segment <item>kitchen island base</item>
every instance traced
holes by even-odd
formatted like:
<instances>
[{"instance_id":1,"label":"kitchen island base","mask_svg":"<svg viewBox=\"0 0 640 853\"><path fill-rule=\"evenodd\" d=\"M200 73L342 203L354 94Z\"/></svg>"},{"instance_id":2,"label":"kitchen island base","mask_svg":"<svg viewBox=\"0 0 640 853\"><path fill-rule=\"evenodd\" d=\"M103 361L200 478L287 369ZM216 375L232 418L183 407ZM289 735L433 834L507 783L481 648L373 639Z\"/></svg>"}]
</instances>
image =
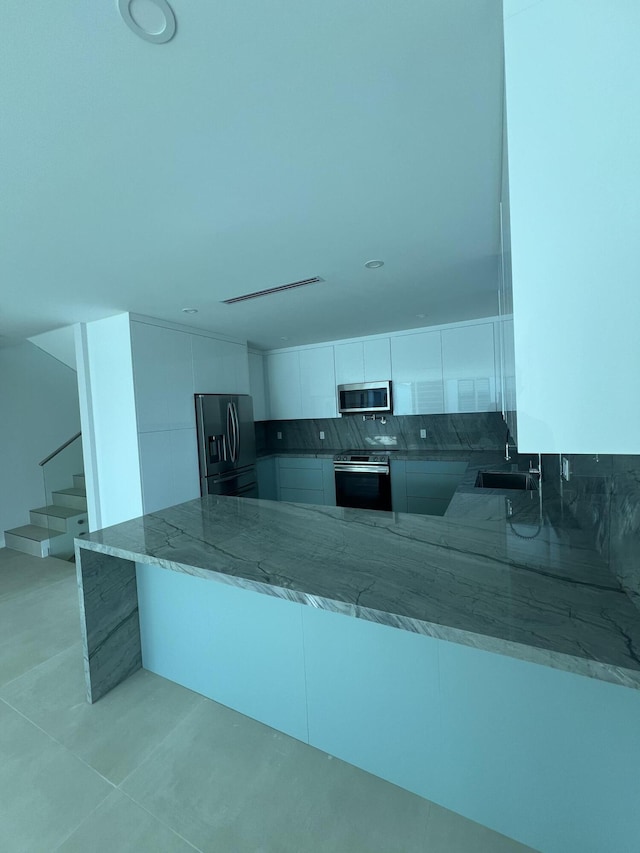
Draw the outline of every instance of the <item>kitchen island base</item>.
<instances>
[{"instance_id":1,"label":"kitchen island base","mask_svg":"<svg viewBox=\"0 0 640 853\"><path fill-rule=\"evenodd\" d=\"M637 762L640 755L640 692L583 676L291 602L139 563L137 567L143 666L148 669L339 758L535 848L558 853L633 849L639 831Z\"/></svg>"}]
</instances>

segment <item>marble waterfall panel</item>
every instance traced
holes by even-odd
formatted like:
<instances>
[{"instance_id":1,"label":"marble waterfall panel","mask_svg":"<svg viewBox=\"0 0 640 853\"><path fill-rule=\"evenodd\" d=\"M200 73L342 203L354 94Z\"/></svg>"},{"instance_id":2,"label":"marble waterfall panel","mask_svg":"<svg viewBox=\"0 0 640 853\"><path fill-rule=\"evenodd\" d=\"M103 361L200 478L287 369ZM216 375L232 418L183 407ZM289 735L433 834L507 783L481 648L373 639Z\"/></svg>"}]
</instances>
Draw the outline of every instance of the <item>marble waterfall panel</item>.
<instances>
[{"instance_id":1,"label":"marble waterfall panel","mask_svg":"<svg viewBox=\"0 0 640 853\"><path fill-rule=\"evenodd\" d=\"M88 701L93 703L142 666L135 565L133 561L76 546L76 563L82 625L84 662Z\"/></svg>"}]
</instances>

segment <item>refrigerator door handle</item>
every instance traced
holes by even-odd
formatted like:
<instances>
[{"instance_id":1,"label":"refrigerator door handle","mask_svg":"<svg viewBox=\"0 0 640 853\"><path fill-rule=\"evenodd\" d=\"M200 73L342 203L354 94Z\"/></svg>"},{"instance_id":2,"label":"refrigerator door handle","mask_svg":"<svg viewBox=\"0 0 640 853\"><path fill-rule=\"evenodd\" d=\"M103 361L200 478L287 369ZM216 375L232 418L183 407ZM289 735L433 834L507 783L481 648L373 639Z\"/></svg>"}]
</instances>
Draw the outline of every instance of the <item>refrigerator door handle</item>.
<instances>
[{"instance_id":1,"label":"refrigerator door handle","mask_svg":"<svg viewBox=\"0 0 640 853\"><path fill-rule=\"evenodd\" d=\"M200 447L200 465L202 476L206 476L207 468L206 440L202 397L197 397L198 414L198 418L200 429L200 439L199 443Z\"/></svg>"},{"instance_id":2,"label":"refrigerator door handle","mask_svg":"<svg viewBox=\"0 0 640 853\"><path fill-rule=\"evenodd\" d=\"M240 429L239 420L236 403L234 401L232 404L234 421L235 439L235 444L236 462L240 455L240 435L241 437Z\"/></svg>"},{"instance_id":3,"label":"refrigerator door handle","mask_svg":"<svg viewBox=\"0 0 640 853\"><path fill-rule=\"evenodd\" d=\"M231 460L235 465L236 459L236 449L235 426L233 415L233 405L230 401L227 407L227 431L229 438Z\"/></svg>"}]
</instances>

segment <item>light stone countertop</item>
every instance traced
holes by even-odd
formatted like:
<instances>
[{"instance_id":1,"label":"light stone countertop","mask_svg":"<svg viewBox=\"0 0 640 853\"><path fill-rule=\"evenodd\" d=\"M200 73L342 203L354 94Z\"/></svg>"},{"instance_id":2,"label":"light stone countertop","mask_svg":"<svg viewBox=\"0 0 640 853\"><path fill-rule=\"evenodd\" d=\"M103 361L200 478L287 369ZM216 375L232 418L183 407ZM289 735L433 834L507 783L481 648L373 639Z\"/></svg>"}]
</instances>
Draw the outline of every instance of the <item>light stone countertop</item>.
<instances>
[{"instance_id":1,"label":"light stone countertop","mask_svg":"<svg viewBox=\"0 0 640 853\"><path fill-rule=\"evenodd\" d=\"M194 500L90 534L77 542L77 547L151 564L340 613L640 689L640 614L590 543L588 535L552 506L542 506L542 521L537 494L472 489L477 465L472 463L444 518L215 496Z\"/></svg>"}]
</instances>

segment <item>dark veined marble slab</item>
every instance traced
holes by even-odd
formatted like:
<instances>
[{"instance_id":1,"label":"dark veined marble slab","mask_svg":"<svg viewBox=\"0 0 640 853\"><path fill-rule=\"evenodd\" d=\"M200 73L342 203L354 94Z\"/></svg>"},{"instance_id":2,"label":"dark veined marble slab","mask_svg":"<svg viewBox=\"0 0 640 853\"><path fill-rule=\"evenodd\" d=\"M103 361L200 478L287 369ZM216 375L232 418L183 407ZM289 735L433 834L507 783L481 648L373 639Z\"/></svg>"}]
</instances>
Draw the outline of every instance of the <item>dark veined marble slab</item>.
<instances>
[{"instance_id":1,"label":"dark veined marble slab","mask_svg":"<svg viewBox=\"0 0 640 853\"><path fill-rule=\"evenodd\" d=\"M461 488L444 518L213 496L188 502L99 531L77 541L79 566L85 549L210 579L316 607L447 640L636 688L640 687L640 620L638 612L581 529L561 518L553 524L531 504L532 496L477 493ZM102 605L87 588L85 607L98 613ZM114 630L121 630L127 611L113 621Z\"/></svg>"}]
</instances>

